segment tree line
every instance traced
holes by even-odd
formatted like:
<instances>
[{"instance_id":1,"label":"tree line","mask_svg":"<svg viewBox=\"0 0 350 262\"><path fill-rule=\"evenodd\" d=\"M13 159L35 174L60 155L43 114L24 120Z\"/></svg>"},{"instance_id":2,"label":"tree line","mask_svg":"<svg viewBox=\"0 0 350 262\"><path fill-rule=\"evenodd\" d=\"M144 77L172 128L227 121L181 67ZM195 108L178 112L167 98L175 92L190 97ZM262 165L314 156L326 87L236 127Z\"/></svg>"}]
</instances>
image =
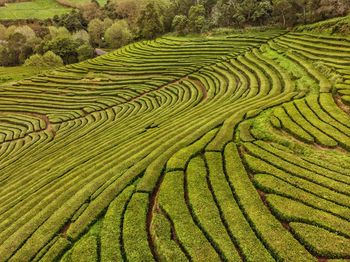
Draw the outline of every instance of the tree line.
<instances>
[{"instance_id":1,"label":"tree line","mask_svg":"<svg viewBox=\"0 0 350 262\"><path fill-rule=\"evenodd\" d=\"M190 33L202 33L217 28L228 27L241 28L259 26L269 26L290 27L300 24L305 24L348 14L350 7L350 0L109 0L105 6L101 7L97 1L93 0L89 3L80 5L69 13L59 16L55 16L49 20L18 26L14 25L8 26L0 25L0 66L12 66L21 64L51 66L73 63L94 57L94 48L115 49L134 41L154 38L165 33L172 32L179 35L184 35Z\"/></svg>"}]
</instances>

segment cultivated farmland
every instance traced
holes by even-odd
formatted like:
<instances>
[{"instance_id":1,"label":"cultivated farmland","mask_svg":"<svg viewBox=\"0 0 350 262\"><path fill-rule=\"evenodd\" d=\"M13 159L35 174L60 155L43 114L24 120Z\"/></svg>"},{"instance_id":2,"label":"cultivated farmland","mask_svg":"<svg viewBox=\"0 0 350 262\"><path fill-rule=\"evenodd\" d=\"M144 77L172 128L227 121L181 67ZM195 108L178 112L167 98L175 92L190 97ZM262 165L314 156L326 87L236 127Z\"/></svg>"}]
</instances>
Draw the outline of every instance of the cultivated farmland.
<instances>
[{"instance_id":1,"label":"cultivated farmland","mask_svg":"<svg viewBox=\"0 0 350 262\"><path fill-rule=\"evenodd\" d=\"M350 39L280 31L268 31L259 33L209 37L167 37L132 44L96 59L68 66L11 84L2 84L0 90L0 261L7 261L154 261L314 261L326 259L350 259Z\"/></svg>"},{"instance_id":2,"label":"cultivated farmland","mask_svg":"<svg viewBox=\"0 0 350 262\"><path fill-rule=\"evenodd\" d=\"M4 7L0 7L0 20L7 20L30 19L44 19L51 18L55 15L60 15L71 12L71 9L63 6L56 2L56 0L31 0L33 1L14 3L7 3Z\"/></svg>"},{"instance_id":3,"label":"cultivated farmland","mask_svg":"<svg viewBox=\"0 0 350 262\"><path fill-rule=\"evenodd\" d=\"M54 0L59 3L60 3L65 6L69 6L73 8L78 8L83 5L88 4L92 2L91 0ZM107 1L108 0L97 0L98 4L101 6L102 6L106 5Z\"/></svg>"},{"instance_id":4,"label":"cultivated farmland","mask_svg":"<svg viewBox=\"0 0 350 262\"><path fill-rule=\"evenodd\" d=\"M19 66L15 67L0 67L0 82L1 84L7 82L17 81L40 73L46 70L48 70L48 68L36 67L22 66Z\"/></svg>"}]
</instances>

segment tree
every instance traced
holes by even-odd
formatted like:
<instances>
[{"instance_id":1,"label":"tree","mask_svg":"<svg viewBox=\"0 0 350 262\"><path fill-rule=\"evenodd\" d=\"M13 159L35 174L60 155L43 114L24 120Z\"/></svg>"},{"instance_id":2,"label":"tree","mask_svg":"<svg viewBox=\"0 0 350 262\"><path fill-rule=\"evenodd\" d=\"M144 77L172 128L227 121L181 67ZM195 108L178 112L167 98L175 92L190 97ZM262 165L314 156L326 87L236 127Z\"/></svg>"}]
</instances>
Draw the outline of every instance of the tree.
<instances>
[{"instance_id":1,"label":"tree","mask_svg":"<svg viewBox=\"0 0 350 262\"><path fill-rule=\"evenodd\" d=\"M14 66L19 64L20 62L19 57L21 53L22 49L22 47L25 43L25 36L24 36L19 33L13 33L9 38L8 42L6 42L2 44L0 44L0 65L5 66ZM18 41L18 45L14 44L17 40Z\"/></svg>"},{"instance_id":2,"label":"tree","mask_svg":"<svg viewBox=\"0 0 350 262\"><path fill-rule=\"evenodd\" d=\"M217 0L198 0L197 3L203 5L205 9L206 15L209 15L212 9L217 2Z\"/></svg>"},{"instance_id":3,"label":"tree","mask_svg":"<svg viewBox=\"0 0 350 262\"><path fill-rule=\"evenodd\" d=\"M35 54L31 56L25 61L24 66L43 67L43 60L41 55L39 54Z\"/></svg>"},{"instance_id":4,"label":"tree","mask_svg":"<svg viewBox=\"0 0 350 262\"><path fill-rule=\"evenodd\" d=\"M273 8L269 0L265 0L260 2L256 5L254 12L252 16L252 20L255 22L260 22L260 26L263 22L264 21L269 21L269 18L271 15Z\"/></svg>"},{"instance_id":5,"label":"tree","mask_svg":"<svg viewBox=\"0 0 350 262\"><path fill-rule=\"evenodd\" d=\"M80 31L75 32L72 36L73 39L81 43L82 44L86 43L87 44L91 43L90 42L90 36L87 31L83 30L78 30Z\"/></svg>"},{"instance_id":6,"label":"tree","mask_svg":"<svg viewBox=\"0 0 350 262\"><path fill-rule=\"evenodd\" d=\"M5 26L1 24L0 25L0 40L6 40L6 32L7 30Z\"/></svg>"},{"instance_id":7,"label":"tree","mask_svg":"<svg viewBox=\"0 0 350 262\"><path fill-rule=\"evenodd\" d=\"M223 7L224 5L223 0L218 0L214 6L211 11L211 15L210 20L211 25L217 27L222 26L226 26L228 25L223 25L222 20L222 13Z\"/></svg>"},{"instance_id":8,"label":"tree","mask_svg":"<svg viewBox=\"0 0 350 262\"><path fill-rule=\"evenodd\" d=\"M12 58L11 65L18 65L25 60L27 55L29 56L31 54L30 50L27 49L25 45L26 43L26 37L20 33L17 32L10 35L9 38L7 46L7 52L9 53L9 57L11 57Z\"/></svg>"},{"instance_id":9,"label":"tree","mask_svg":"<svg viewBox=\"0 0 350 262\"><path fill-rule=\"evenodd\" d=\"M18 54L16 51L16 50L8 48L9 47L1 47L0 50L1 51L0 56L0 64L3 66L15 66L19 64Z\"/></svg>"},{"instance_id":10,"label":"tree","mask_svg":"<svg viewBox=\"0 0 350 262\"><path fill-rule=\"evenodd\" d=\"M44 64L47 66L52 67L63 66L63 62L62 58L57 55L53 52L52 51L48 51L42 56Z\"/></svg>"},{"instance_id":11,"label":"tree","mask_svg":"<svg viewBox=\"0 0 350 262\"><path fill-rule=\"evenodd\" d=\"M174 17L178 14L177 12L175 13L173 12L170 0L147 0L145 1L147 4L147 1L152 2L155 6L155 7L160 15L160 17L159 18L162 26L162 30L163 32L167 32L171 30L172 22Z\"/></svg>"},{"instance_id":12,"label":"tree","mask_svg":"<svg viewBox=\"0 0 350 262\"><path fill-rule=\"evenodd\" d=\"M75 9L73 9L70 13L61 15L62 16L54 16L53 21L54 21L56 25L65 27L66 28L71 32L76 31L81 29L85 29L87 25L87 21L84 18L81 12L80 12Z\"/></svg>"},{"instance_id":13,"label":"tree","mask_svg":"<svg viewBox=\"0 0 350 262\"><path fill-rule=\"evenodd\" d=\"M8 40L11 34L12 35L16 29L16 26L12 25L10 26L6 29L6 39Z\"/></svg>"},{"instance_id":14,"label":"tree","mask_svg":"<svg viewBox=\"0 0 350 262\"><path fill-rule=\"evenodd\" d=\"M292 8L292 4L287 0L273 0L273 8L274 12L280 16L282 20L282 24L285 28L286 24L286 15Z\"/></svg>"},{"instance_id":15,"label":"tree","mask_svg":"<svg viewBox=\"0 0 350 262\"><path fill-rule=\"evenodd\" d=\"M113 20L107 17L107 19L106 17L103 21L103 32L105 32L108 28L112 26L113 22Z\"/></svg>"},{"instance_id":16,"label":"tree","mask_svg":"<svg viewBox=\"0 0 350 262\"><path fill-rule=\"evenodd\" d=\"M25 61L24 65L27 66L47 67L55 67L62 66L63 64L63 62L61 58L57 55L51 51L49 51L44 54L44 55L35 54L31 56Z\"/></svg>"},{"instance_id":17,"label":"tree","mask_svg":"<svg viewBox=\"0 0 350 262\"><path fill-rule=\"evenodd\" d=\"M38 37L42 39L49 35L50 34L50 30L48 29L49 28L44 26L38 25L34 28L34 30L37 36Z\"/></svg>"},{"instance_id":18,"label":"tree","mask_svg":"<svg viewBox=\"0 0 350 262\"><path fill-rule=\"evenodd\" d=\"M104 29L104 25L102 21L99 19L97 18L90 21L88 27L88 32L90 36L91 42L94 46L102 46L103 40L103 36L105 31Z\"/></svg>"},{"instance_id":19,"label":"tree","mask_svg":"<svg viewBox=\"0 0 350 262\"><path fill-rule=\"evenodd\" d=\"M184 15L176 15L173 20L172 25L173 30L176 32L178 33L176 34L182 35L186 34L187 30L188 22L188 18Z\"/></svg>"},{"instance_id":20,"label":"tree","mask_svg":"<svg viewBox=\"0 0 350 262\"><path fill-rule=\"evenodd\" d=\"M124 20L120 20L116 22L111 26L111 27L106 30L105 35L105 39L108 45L113 48L118 48L127 44L130 43L133 38L127 22Z\"/></svg>"},{"instance_id":21,"label":"tree","mask_svg":"<svg viewBox=\"0 0 350 262\"><path fill-rule=\"evenodd\" d=\"M295 3L297 6L301 11L301 13L299 12L296 14L300 21L304 24L307 22L307 13L308 7L310 4L310 0L295 0Z\"/></svg>"},{"instance_id":22,"label":"tree","mask_svg":"<svg viewBox=\"0 0 350 262\"><path fill-rule=\"evenodd\" d=\"M21 26L16 28L14 31L14 33L19 33L26 37L26 41L29 41L35 38L36 36L35 32L28 26L26 24L25 26Z\"/></svg>"},{"instance_id":23,"label":"tree","mask_svg":"<svg viewBox=\"0 0 350 262\"><path fill-rule=\"evenodd\" d=\"M4 40L0 44L2 46L1 51L2 60L1 64L7 66L13 66L21 64L32 54L35 47L40 43L40 39L36 37L36 35L32 29L28 26L11 26L7 29L4 27L0 27L2 32L1 34L3 39L0 40Z\"/></svg>"},{"instance_id":24,"label":"tree","mask_svg":"<svg viewBox=\"0 0 350 262\"><path fill-rule=\"evenodd\" d=\"M147 39L151 39L155 37L164 31L164 26L162 22L162 18L158 10L153 2L149 2L146 6L141 12L137 22L137 25L139 29L139 37Z\"/></svg>"},{"instance_id":25,"label":"tree","mask_svg":"<svg viewBox=\"0 0 350 262\"><path fill-rule=\"evenodd\" d=\"M116 0L110 0L104 8L104 12L109 17L113 19L127 19L128 23L133 34L138 35L143 27L140 26L140 21L144 15L148 5L153 5L153 11L156 11L155 18L158 14L158 19L161 25L161 32L164 32L164 28L171 29L171 25L173 18L177 13L176 9L172 3L179 1L180 0ZM192 2L195 0L189 0Z\"/></svg>"},{"instance_id":26,"label":"tree","mask_svg":"<svg viewBox=\"0 0 350 262\"><path fill-rule=\"evenodd\" d=\"M0 45L0 66L6 66L6 64L8 60L6 52L7 51L5 46L4 45Z\"/></svg>"},{"instance_id":27,"label":"tree","mask_svg":"<svg viewBox=\"0 0 350 262\"><path fill-rule=\"evenodd\" d=\"M59 37L70 37L70 32L64 27L59 27L49 26L48 28L49 30L51 39L53 39Z\"/></svg>"},{"instance_id":28,"label":"tree","mask_svg":"<svg viewBox=\"0 0 350 262\"><path fill-rule=\"evenodd\" d=\"M92 45L96 47L100 47L104 46L104 35L107 29L111 27L114 21L109 18L105 18L103 21L99 19L95 19L91 20L88 26L88 32L90 36L90 40Z\"/></svg>"},{"instance_id":29,"label":"tree","mask_svg":"<svg viewBox=\"0 0 350 262\"><path fill-rule=\"evenodd\" d=\"M98 18L102 16L102 12L101 12L99 4L95 1L93 1L91 2L80 6L80 9L82 13L82 17L83 17L85 21L90 21L93 19Z\"/></svg>"},{"instance_id":30,"label":"tree","mask_svg":"<svg viewBox=\"0 0 350 262\"><path fill-rule=\"evenodd\" d=\"M250 22L252 21L252 17L256 9L257 4L258 4L256 0L246 0L239 4L237 8L237 14L234 16L238 17L240 16L244 17L244 20L244 21L249 23ZM240 17L240 20L243 20L243 18Z\"/></svg>"},{"instance_id":31,"label":"tree","mask_svg":"<svg viewBox=\"0 0 350 262\"><path fill-rule=\"evenodd\" d=\"M234 21L234 14L238 14L236 9L238 4L235 2L227 0L218 0L214 7L213 8L211 14L211 22L212 26L219 27L225 27L233 25Z\"/></svg>"},{"instance_id":32,"label":"tree","mask_svg":"<svg viewBox=\"0 0 350 262\"><path fill-rule=\"evenodd\" d=\"M47 42L44 47L44 52L51 51L60 56L65 64L68 64L77 62L78 60L77 48L79 47L79 44L74 40L70 37L68 37L62 36L64 37L59 36Z\"/></svg>"},{"instance_id":33,"label":"tree","mask_svg":"<svg viewBox=\"0 0 350 262\"><path fill-rule=\"evenodd\" d=\"M92 46L90 45L86 43L86 44L81 45L77 50L78 55L78 59L79 61L83 61L92 58L94 55L94 48L90 47Z\"/></svg>"},{"instance_id":34,"label":"tree","mask_svg":"<svg viewBox=\"0 0 350 262\"><path fill-rule=\"evenodd\" d=\"M174 8L177 12L177 14L187 15L192 5L196 4L197 0L173 0L172 3L174 7Z\"/></svg>"},{"instance_id":35,"label":"tree","mask_svg":"<svg viewBox=\"0 0 350 262\"><path fill-rule=\"evenodd\" d=\"M191 7L188 14L189 24L190 31L199 33L200 32L201 32L205 24L205 9L203 5L198 4Z\"/></svg>"},{"instance_id":36,"label":"tree","mask_svg":"<svg viewBox=\"0 0 350 262\"><path fill-rule=\"evenodd\" d=\"M146 6L141 12L139 17L137 21L137 25L139 29L139 37L147 39L151 39L164 32L164 26L161 15L159 14L159 10L158 10L153 2L149 2Z\"/></svg>"},{"instance_id":37,"label":"tree","mask_svg":"<svg viewBox=\"0 0 350 262\"><path fill-rule=\"evenodd\" d=\"M116 18L121 19L127 19L130 24L135 24L137 21L140 11L143 6L143 5L142 1L136 0L119 0L117 1L111 2L111 5L116 15Z\"/></svg>"},{"instance_id":38,"label":"tree","mask_svg":"<svg viewBox=\"0 0 350 262\"><path fill-rule=\"evenodd\" d=\"M324 19L331 18L337 16L345 16L350 9L350 5L349 0L321 0L317 8L316 13L318 17L316 18L320 19Z\"/></svg>"}]
</instances>

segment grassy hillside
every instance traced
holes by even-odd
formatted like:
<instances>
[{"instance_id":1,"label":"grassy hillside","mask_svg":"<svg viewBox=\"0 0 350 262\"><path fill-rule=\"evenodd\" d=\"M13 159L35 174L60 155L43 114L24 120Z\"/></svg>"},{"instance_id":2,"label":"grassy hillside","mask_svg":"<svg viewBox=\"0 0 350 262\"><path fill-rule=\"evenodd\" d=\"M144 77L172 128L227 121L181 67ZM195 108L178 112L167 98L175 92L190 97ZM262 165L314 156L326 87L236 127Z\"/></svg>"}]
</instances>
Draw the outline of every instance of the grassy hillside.
<instances>
[{"instance_id":1,"label":"grassy hillside","mask_svg":"<svg viewBox=\"0 0 350 262\"><path fill-rule=\"evenodd\" d=\"M97 1L101 7L102 6L103 6L107 4L107 0L97 0Z\"/></svg>"},{"instance_id":2,"label":"grassy hillside","mask_svg":"<svg viewBox=\"0 0 350 262\"><path fill-rule=\"evenodd\" d=\"M0 84L2 84L6 82L11 82L16 81L33 76L38 74L46 70L48 70L48 68L29 67L19 66L17 67L0 67Z\"/></svg>"},{"instance_id":3,"label":"grassy hillside","mask_svg":"<svg viewBox=\"0 0 350 262\"><path fill-rule=\"evenodd\" d=\"M295 31L304 32L325 33L331 34L335 34L347 36L349 37L350 35L350 15L347 15L349 16L335 18L326 20L312 24L298 26Z\"/></svg>"},{"instance_id":4,"label":"grassy hillside","mask_svg":"<svg viewBox=\"0 0 350 262\"><path fill-rule=\"evenodd\" d=\"M167 37L132 44L96 59L54 70L33 78L0 86L0 260L23 261L186 261L316 261L320 259L346 259L350 257L350 109L348 105L350 85L350 41L346 38L274 31L210 37Z\"/></svg>"},{"instance_id":5,"label":"grassy hillside","mask_svg":"<svg viewBox=\"0 0 350 262\"><path fill-rule=\"evenodd\" d=\"M32 19L30 18L44 19L51 18L55 15L59 15L70 12L71 9L63 6L59 4L54 0L32 0L32 1L16 3L7 4L3 7L0 7L0 19L3 20Z\"/></svg>"},{"instance_id":6,"label":"grassy hillside","mask_svg":"<svg viewBox=\"0 0 350 262\"><path fill-rule=\"evenodd\" d=\"M63 0L62 3L63 5L67 5L67 4L71 6L72 7L80 7L78 6L86 4L91 3L91 0ZM97 0L97 2L98 2L100 6L102 6L106 5L107 1L108 0ZM58 2L60 2L60 0L55 0Z\"/></svg>"},{"instance_id":7,"label":"grassy hillside","mask_svg":"<svg viewBox=\"0 0 350 262\"><path fill-rule=\"evenodd\" d=\"M55 15L61 15L70 12L71 8L65 6L60 4L55 0L32 0L27 2L13 3L7 4L3 7L0 7L0 20L8 20L31 19L40 19L45 20L43 19L51 18ZM72 0L71 2L73 7L81 4L85 4L91 2L91 0ZM104 6L107 2L107 0L98 0L100 6ZM71 1L64 1L68 3Z\"/></svg>"}]
</instances>

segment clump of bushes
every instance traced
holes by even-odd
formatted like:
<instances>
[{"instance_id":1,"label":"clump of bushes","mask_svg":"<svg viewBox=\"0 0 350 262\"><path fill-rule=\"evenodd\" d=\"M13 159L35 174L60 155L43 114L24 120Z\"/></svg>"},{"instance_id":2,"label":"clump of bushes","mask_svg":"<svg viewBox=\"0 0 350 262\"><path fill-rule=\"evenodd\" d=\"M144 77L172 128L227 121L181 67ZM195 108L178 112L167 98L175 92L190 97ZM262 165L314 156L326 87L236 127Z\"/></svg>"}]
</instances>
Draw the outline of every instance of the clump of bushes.
<instances>
[{"instance_id":1,"label":"clump of bushes","mask_svg":"<svg viewBox=\"0 0 350 262\"><path fill-rule=\"evenodd\" d=\"M38 54L35 54L31 56L25 61L24 65L27 66L47 67L54 67L63 66L63 62L62 58L51 51L48 51L42 55Z\"/></svg>"}]
</instances>

